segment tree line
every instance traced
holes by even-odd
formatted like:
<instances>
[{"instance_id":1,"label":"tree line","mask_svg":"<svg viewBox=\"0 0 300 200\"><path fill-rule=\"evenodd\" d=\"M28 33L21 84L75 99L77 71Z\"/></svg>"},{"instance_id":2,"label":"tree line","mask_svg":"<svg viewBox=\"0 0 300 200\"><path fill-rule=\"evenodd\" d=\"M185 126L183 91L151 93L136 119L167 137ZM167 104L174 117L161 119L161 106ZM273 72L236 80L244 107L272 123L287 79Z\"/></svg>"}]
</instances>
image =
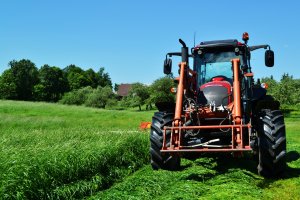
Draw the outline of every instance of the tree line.
<instances>
[{"instance_id":1,"label":"tree line","mask_svg":"<svg viewBox=\"0 0 300 200\"><path fill-rule=\"evenodd\" d=\"M95 107L115 109L122 109L130 107L138 107L140 111L142 105L146 105L146 109L151 109L153 104L157 102L169 102L175 100L175 96L170 92L170 88L175 87L173 79L169 77L165 77L155 80L151 85L147 85L140 83L136 83L132 84L129 94L121 99L118 99L116 95L107 87L94 90L90 87L86 87L69 93L61 100L62 103L69 104L73 104L90 106ZM283 74L280 80L276 81L273 76L267 77L262 78L261 80L257 80L257 84L267 83L268 87L267 90L267 94L272 96L281 103L282 106L289 105L300 105L300 79L294 79L292 75L287 74Z\"/></svg>"},{"instance_id":2,"label":"tree line","mask_svg":"<svg viewBox=\"0 0 300 200\"><path fill-rule=\"evenodd\" d=\"M170 93L170 88L174 86L173 80L167 77L163 77L156 80L150 85L146 85L138 82L131 84L131 88L128 93L128 95L123 97L119 97L116 93L112 92L111 88L107 86L94 89L90 86L86 87L66 93L60 101L60 102L64 104L75 105L83 105L91 107L114 109L120 110L132 107L132 108L137 107L140 111L144 105L149 111L156 102L167 102L175 100L174 94ZM116 89L118 85L115 84Z\"/></svg>"},{"instance_id":3,"label":"tree line","mask_svg":"<svg viewBox=\"0 0 300 200\"><path fill-rule=\"evenodd\" d=\"M34 63L27 59L23 59L18 61L14 60L8 63L9 69L5 70L0 77L0 99L22 100L29 101L34 101L59 102L64 104L83 105L92 107L116 109L122 109L130 107L138 107L140 111L145 104L147 109L151 109L153 104L157 102L165 102L174 101L175 97L170 91L170 88L175 86L172 78L168 77L159 78L150 85L146 85L138 82L131 84L131 88L127 96L121 98L116 95L118 84L114 84L114 91L110 76L102 66L96 73L93 69L84 70L73 64L62 69L58 67L45 64L38 69ZM263 78L257 81L259 84L264 82L268 84L268 94L271 95L283 105L293 105L300 104L300 79L294 79L290 74L283 74L280 81L276 81L272 76Z\"/></svg>"},{"instance_id":4,"label":"tree line","mask_svg":"<svg viewBox=\"0 0 300 200\"><path fill-rule=\"evenodd\" d=\"M19 61L14 60L8 63L9 69L5 70L0 77L0 98L3 99L34 101L39 101L56 102L62 98L65 93L88 86L94 88L107 86L112 87L112 83L109 74L104 71L105 70L102 66L97 73L92 69L84 70L75 65L70 65L63 69L55 66L43 65L39 70L34 63L27 59L23 59Z\"/></svg>"},{"instance_id":5,"label":"tree line","mask_svg":"<svg viewBox=\"0 0 300 200\"><path fill-rule=\"evenodd\" d=\"M116 95L118 84L114 84L114 91L110 76L102 66L96 73L93 69L84 70L77 66L72 64L62 69L58 67L45 64L38 69L34 63L26 58L18 61L14 60L8 63L9 69L5 70L0 77L0 99L32 101L61 102L59 103L74 105L84 105L92 107L105 108L123 109L127 107L138 107L141 111L141 106L146 105L149 110L156 101L174 99L174 95L170 94L170 89L174 83L170 78L163 78L157 79L154 83L149 86L141 83L135 83L131 84L131 89L126 97L121 98Z\"/></svg>"}]
</instances>

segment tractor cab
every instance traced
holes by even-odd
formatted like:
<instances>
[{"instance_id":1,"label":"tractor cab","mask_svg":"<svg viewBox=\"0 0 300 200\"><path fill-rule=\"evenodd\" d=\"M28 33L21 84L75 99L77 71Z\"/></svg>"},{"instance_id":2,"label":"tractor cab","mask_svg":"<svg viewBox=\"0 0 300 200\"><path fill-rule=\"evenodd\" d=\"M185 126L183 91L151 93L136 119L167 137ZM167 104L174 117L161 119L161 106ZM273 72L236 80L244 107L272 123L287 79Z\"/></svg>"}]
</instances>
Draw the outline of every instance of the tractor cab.
<instances>
[{"instance_id":1,"label":"tractor cab","mask_svg":"<svg viewBox=\"0 0 300 200\"><path fill-rule=\"evenodd\" d=\"M218 77L222 77L228 81L232 81L232 67L231 60L238 57L241 61L241 65L246 60L243 56L243 51L239 49L237 40L225 40L222 41L203 42L199 45L192 49L194 61L193 70L197 72L198 76L197 81L199 85L205 84L206 83L212 81L213 78ZM243 44L239 43L241 48Z\"/></svg>"},{"instance_id":2,"label":"tractor cab","mask_svg":"<svg viewBox=\"0 0 300 200\"><path fill-rule=\"evenodd\" d=\"M240 65L246 70L248 70L250 64L247 58L246 48L245 44L241 43L236 40L218 40L216 41L202 42L194 48L192 50L192 57L194 58L193 69L197 74L196 83L197 87L197 103L204 106L208 105L216 110L223 110L232 100L232 94L233 78L232 59L236 58L240 59Z\"/></svg>"}]
</instances>

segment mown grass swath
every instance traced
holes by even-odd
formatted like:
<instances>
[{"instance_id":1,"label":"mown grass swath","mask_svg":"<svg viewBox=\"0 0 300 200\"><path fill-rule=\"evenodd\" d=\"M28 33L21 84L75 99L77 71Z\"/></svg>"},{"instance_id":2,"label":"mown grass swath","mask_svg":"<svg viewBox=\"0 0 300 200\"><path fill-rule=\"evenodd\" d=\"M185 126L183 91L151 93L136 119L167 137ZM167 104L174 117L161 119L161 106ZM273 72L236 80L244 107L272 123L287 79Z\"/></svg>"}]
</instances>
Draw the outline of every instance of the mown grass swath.
<instances>
[{"instance_id":1,"label":"mown grass swath","mask_svg":"<svg viewBox=\"0 0 300 200\"><path fill-rule=\"evenodd\" d=\"M122 182L115 185L109 189L101 192L90 198L93 199L157 199L256 199L300 199L300 139L299 135L300 131L300 110L298 106L285 108L285 119L287 131L287 159L288 167L284 176L279 179L267 179L257 175L257 163L249 154L242 158L233 159L230 155L218 154L202 154L202 156L194 161L183 159L181 170L174 172L162 170L157 171L153 171L150 166L143 167L141 170L128 177Z\"/></svg>"},{"instance_id":2,"label":"mown grass swath","mask_svg":"<svg viewBox=\"0 0 300 200\"><path fill-rule=\"evenodd\" d=\"M1 149L0 156L0 197L6 199L51 199L80 198L91 195L110 186L116 181L138 169L144 164L148 162L148 135L138 131L138 126L141 121L149 121L151 114L147 112L115 111L93 109L82 107L75 107L50 104L7 101L0 101L0 115L1 119L0 126L0 145Z\"/></svg>"}]
</instances>

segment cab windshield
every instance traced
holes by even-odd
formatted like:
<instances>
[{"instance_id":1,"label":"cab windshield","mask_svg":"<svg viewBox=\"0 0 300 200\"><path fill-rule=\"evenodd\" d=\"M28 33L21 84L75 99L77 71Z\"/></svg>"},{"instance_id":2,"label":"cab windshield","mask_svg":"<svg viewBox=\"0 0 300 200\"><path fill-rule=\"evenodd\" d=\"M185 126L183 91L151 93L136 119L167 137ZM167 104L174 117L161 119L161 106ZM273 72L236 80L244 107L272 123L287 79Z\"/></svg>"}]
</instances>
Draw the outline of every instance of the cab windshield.
<instances>
[{"instance_id":1,"label":"cab windshield","mask_svg":"<svg viewBox=\"0 0 300 200\"><path fill-rule=\"evenodd\" d=\"M226 81L232 82L232 78L233 76L231 60L234 58L238 58L240 57L234 53L236 52L207 52L200 56L198 55L195 56L195 70L197 71L198 75L198 83L201 85L208 82L212 80L213 77L220 76L224 77Z\"/></svg>"}]
</instances>

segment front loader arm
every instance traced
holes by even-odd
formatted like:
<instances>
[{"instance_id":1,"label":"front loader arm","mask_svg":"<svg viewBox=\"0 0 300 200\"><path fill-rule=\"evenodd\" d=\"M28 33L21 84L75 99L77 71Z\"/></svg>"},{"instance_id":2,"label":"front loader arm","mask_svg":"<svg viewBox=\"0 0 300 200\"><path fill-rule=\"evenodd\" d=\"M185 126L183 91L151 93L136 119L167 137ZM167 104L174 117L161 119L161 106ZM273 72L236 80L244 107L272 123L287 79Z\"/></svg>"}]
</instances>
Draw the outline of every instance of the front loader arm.
<instances>
[{"instance_id":1,"label":"front loader arm","mask_svg":"<svg viewBox=\"0 0 300 200\"><path fill-rule=\"evenodd\" d=\"M183 101L183 97L184 91L186 88L186 83L185 79L186 75L185 73L187 72L186 68L188 67L186 62L182 62L179 64L180 68L180 73L178 86L177 90L176 101L175 115L174 120L174 124L175 126L179 126L181 123L182 105Z\"/></svg>"}]
</instances>

